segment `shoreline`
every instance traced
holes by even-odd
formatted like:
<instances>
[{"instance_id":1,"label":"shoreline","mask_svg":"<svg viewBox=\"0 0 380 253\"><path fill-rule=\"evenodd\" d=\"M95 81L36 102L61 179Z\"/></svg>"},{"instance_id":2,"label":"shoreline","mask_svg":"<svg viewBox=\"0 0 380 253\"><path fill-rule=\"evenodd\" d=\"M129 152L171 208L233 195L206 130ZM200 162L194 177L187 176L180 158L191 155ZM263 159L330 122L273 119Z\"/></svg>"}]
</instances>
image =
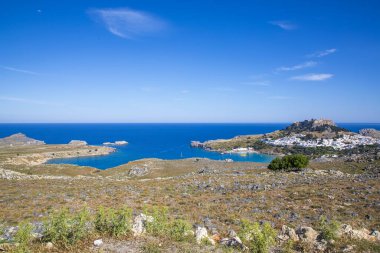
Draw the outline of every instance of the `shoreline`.
<instances>
[{"instance_id":1,"label":"shoreline","mask_svg":"<svg viewBox=\"0 0 380 253\"><path fill-rule=\"evenodd\" d=\"M46 164L49 160L58 159L72 158L79 157L86 157L107 155L111 153L115 152L116 148L101 146L91 146L87 145L79 146L75 146L67 144L61 144L57 145L51 144L45 144L43 145L34 145L21 147L1 148L0 151L7 150L7 154L13 154L13 156L6 157L5 160L1 161L0 164L19 165L28 165L30 166Z\"/></svg>"}]
</instances>

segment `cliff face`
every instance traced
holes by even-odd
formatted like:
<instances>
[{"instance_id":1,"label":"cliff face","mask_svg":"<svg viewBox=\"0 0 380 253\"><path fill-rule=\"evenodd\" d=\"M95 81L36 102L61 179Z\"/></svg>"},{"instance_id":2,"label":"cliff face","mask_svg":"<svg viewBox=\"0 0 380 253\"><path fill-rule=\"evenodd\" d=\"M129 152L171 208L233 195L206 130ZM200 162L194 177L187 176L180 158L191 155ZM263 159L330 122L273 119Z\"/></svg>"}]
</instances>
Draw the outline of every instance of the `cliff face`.
<instances>
[{"instance_id":1,"label":"cliff face","mask_svg":"<svg viewBox=\"0 0 380 253\"><path fill-rule=\"evenodd\" d=\"M39 145L42 145L46 143L44 141L36 140L32 138L27 137L25 134L19 133L18 134L14 134L8 137L2 138L0 140L0 147L19 146Z\"/></svg>"}]
</instances>

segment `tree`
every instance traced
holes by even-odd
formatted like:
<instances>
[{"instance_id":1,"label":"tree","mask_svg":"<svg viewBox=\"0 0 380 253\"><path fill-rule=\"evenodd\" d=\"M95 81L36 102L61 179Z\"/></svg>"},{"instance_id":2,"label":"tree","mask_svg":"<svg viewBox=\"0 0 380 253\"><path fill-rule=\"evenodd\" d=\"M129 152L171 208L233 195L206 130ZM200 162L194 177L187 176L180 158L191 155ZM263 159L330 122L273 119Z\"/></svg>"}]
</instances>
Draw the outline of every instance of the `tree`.
<instances>
[{"instance_id":1,"label":"tree","mask_svg":"<svg viewBox=\"0 0 380 253\"><path fill-rule=\"evenodd\" d=\"M307 156L299 154L294 154L296 155L289 155L285 156L282 158L277 157L268 165L268 169L275 170L280 170L289 171L300 170L308 165L309 161L309 159Z\"/></svg>"}]
</instances>

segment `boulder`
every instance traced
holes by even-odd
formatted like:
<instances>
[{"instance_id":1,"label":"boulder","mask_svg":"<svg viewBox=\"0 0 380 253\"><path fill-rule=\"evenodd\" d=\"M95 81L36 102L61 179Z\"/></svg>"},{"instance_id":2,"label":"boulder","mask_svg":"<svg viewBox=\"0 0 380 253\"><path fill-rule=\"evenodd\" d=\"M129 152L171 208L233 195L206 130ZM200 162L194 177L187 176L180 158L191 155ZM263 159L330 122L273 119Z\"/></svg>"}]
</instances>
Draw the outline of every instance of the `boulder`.
<instances>
[{"instance_id":1,"label":"boulder","mask_svg":"<svg viewBox=\"0 0 380 253\"><path fill-rule=\"evenodd\" d=\"M305 226L301 226L296 232L296 233L301 241L307 242L309 243L313 243L316 241L319 234L319 233L312 228L310 227Z\"/></svg>"},{"instance_id":2,"label":"boulder","mask_svg":"<svg viewBox=\"0 0 380 253\"><path fill-rule=\"evenodd\" d=\"M215 245L216 244L215 240L214 240L208 236L207 228L198 226L196 229L195 233L196 239L196 243L199 244L200 244L205 241L211 244L211 245Z\"/></svg>"},{"instance_id":3,"label":"boulder","mask_svg":"<svg viewBox=\"0 0 380 253\"><path fill-rule=\"evenodd\" d=\"M380 241L380 232L376 230L373 230L370 235L375 237L377 241Z\"/></svg>"},{"instance_id":4,"label":"boulder","mask_svg":"<svg viewBox=\"0 0 380 253\"><path fill-rule=\"evenodd\" d=\"M234 247L244 250L248 248L242 243L241 239L237 236L230 238L225 238L221 239L220 244L225 245L223 246Z\"/></svg>"},{"instance_id":5,"label":"boulder","mask_svg":"<svg viewBox=\"0 0 380 253\"><path fill-rule=\"evenodd\" d=\"M346 224L342 224L338 230L337 235L338 233L339 238L340 237L344 235L347 235L352 231L352 227L350 225Z\"/></svg>"},{"instance_id":6,"label":"boulder","mask_svg":"<svg viewBox=\"0 0 380 253\"><path fill-rule=\"evenodd\" d=\"M50 250L51 250L55 247L54 246L52 242L47 242L45 245L45 249Z\"/></svg>"},{"instance_id":7,"label":"boulder","mask_svg":"<svg viewBox=\"0 0 380 253\"><path fill-rule=\"evenodd\" d=\"M353 230L349 233L349 237L355 239L371 241L376 241L376 237L371 235L371 232L368 230L364 228L363 228L359 230Z\"/></svg>"},{"instance_id":8,"label":"boulder","mask_svg":"<svg viewBox=\"0 0 380 253\"><path fill-rule=\"evenodd\" d=\"M93 242L94 246L98 247L102 245L103 243L102 239L97 239L99 240L96 240Z\"/></svg>"},{"instance_id":9,"label":"boulder","mask_svg":"<svg viewBox=\"0 0 380 253\"><path fill-rule=\"evenodd\" d=\"M278 238L282 241L286 241L290 239L291 240L297 242L295 241L299 241L299 238L297 234L294 229L289 227L285 225L283 225L281 231L278 236Z\"/></svg>"},{"instance_id":10,"label":"boulder","mask_svg":"<svg viewBox=\"0 0 380 253\"><path fill-rule=\"evenodd\" d=\"M344 224L339 228L338 233L338 235L339 237L344 236L346 236L353 239L365 240L370 241L380 241L380 237L379 232L375 231L371 232L367 229L363 228L359 230L357 230L353 229L350 225Z\"/></svg>"},{"instance_id":11,"label":"boulder","mask_svg":"<svg viewBox=\"0 0 380 253\"><path fill-rule=\"evenodd\" d=\"M154 218L152 216L148 216L144 214L141 213L141 214L135 217L134 222L132 226L132 231L134 236L139 236L145 233L146 231L146 224L154 221Z\"/></svg>"},{"instance_id":12,"label":"boulder","mask_svg":"<svg viewBox=\"0 0 380 253\"><path fill-rule=\"evenodd\" d=\"M314 248L316 252L325 252L325 251L327 248L327 241L323 240L319 241L314 242Z\"/></svg>"},{"instance_id":13,"label":"boulder","mask_svg":"<svg viewBox=\"0 0 380 253\"><path fill-rule=\"evenodd\" d=\"M232 229L228 231L228 235L230 238L238 236L237 235L237 233L233 230Z\"/></svg>"},{"instance_id":14,"label":"boulder","mask_svg":"<svg viewBox=\"0 0 380 253\"><path fill-rule=\"evenodd\" d=\"M199 225L196 229L195 233L196 239L197 244L200 244L204 239L208 239L208 235L207 230L205 227L200 227Z\"/></svg>"}]
</instances>

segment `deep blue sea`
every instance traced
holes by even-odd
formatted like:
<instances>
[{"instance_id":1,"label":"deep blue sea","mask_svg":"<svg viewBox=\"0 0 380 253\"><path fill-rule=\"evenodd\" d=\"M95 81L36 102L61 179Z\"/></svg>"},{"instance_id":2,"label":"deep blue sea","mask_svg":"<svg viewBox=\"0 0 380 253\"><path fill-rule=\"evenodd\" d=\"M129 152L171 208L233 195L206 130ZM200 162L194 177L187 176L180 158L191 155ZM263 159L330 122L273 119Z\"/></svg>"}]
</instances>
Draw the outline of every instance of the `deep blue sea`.
<instances>
[{"instance_id":1,"label":"deep blue sea","mask_svg":"<svg viewBox=\"0 0 380 253\"><path fill-rule=\"evenodd\" d=\"M71 140L84 140L93 145L100 145L104 142L113 142L119 140L125 140L130 143L125 146L118 146L116 152L106 156L59 159L50 161L50 163L65 163L96 167L96 168L103 169L114 167L128 162L134 160L145 158L177 159L195 157L208 158L218 160L229 158L238 161L269 162L273 157L265 155L253 154L249 154L245 156L238 154L221 154L190 147L190 142L193 140L203 141L222 138L230 138L237 135L266 133L285 128L290 123L256 123L254 124L0 124L0 138L21 132L32 138L45 141L48 144L60 144L67 143ZM340 126L356 132L363 128L374 128L380 130L380 124L353 123L341 123Z\"/></svg>"}]
</instances>

